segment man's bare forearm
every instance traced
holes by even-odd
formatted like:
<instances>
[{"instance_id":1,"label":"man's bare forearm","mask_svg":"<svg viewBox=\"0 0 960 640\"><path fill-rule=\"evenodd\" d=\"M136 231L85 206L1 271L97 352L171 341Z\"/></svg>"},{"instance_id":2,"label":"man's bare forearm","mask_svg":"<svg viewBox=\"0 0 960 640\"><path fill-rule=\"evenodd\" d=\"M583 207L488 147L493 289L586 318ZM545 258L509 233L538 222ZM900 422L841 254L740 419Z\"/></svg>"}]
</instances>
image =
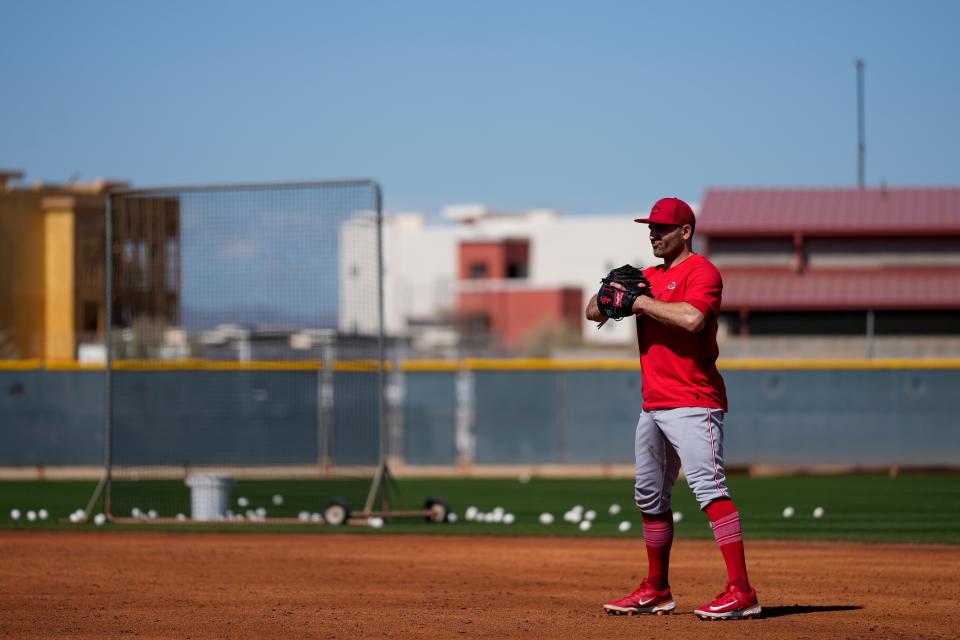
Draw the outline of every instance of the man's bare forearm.
<instances>
[{"instance_id":1,"label":"man's bare forearm","mask_svg":"<svg viewBox=\"0 0 960 640\"><path fill-rule=\"evenodd\" d=\"M692 333L696 333L702 330L707 322L701 312L687 302L664 302L645 296L641 296L634 302L633 310L665 324L679 328Z\"/></svg>"},{"instance_id":2,"label":"man's bare forearm","mask_svg":"<svg viewBox=\"0 0 960 640\"><path fill-rule=\"evenodd\" d=\"M599 309L596 301L597 297L595 293L591 298L587 305L585 314L587 319L596 322L600 322L606 319L606 317Z\"/></svg>"}]
</instances>

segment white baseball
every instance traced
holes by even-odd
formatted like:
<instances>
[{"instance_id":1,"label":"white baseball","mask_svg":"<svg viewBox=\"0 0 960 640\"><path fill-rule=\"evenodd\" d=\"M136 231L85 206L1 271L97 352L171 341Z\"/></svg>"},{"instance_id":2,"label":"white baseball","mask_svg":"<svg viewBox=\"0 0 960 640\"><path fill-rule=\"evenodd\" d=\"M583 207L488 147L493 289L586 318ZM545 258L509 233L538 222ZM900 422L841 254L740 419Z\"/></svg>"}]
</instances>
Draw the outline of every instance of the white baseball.
<instances>
[{"instance_id":1,"label":"white baseball","mask_svg":"<svg viewBox=\"0 0 960 640\"><path fill-rule=\"evenodd\" d=\"M39 509L37 514L39 519L42 520L46 520L48 517L48 512L46 509L40 508L42 509Z\"/></svg>"},{"instance_id":2,"label":"white baseball","mask_svg":"<svg viewBox=\"0 0 960 640\"><path fill-rule=\"evenodd\" d=\"M143 512L137 507L133 507L131 511L131 516L135 518L139 518L143 516Z\"/></svg>"},{"instance_id":3,"label":"white baseball","mask_svg":"<svg viewBox=\"0 0 960 640\"><path fill-rule=\"evenodd\" d=\"M590 529L592 525L591 521L588 520L584 520L580 522L579 526L580 530L585 532L589 530Z\"/></svg>"},{"instance_id":4,"label":"white baseball","mask_svg":"<svg viewBox=\"0 0 960 640\"><path fill-rule=\"evenodd\" d=\"M673 513L673 522L675 523L679 523L683 518L683 513L678 511Z\"/></svg>"},{"instance_id":5,"label":"white baseball","mask_svg":"<svg viewBox=\"0 0 960 640\"><path fill-rule=\"evenodd\" d=\"M447 514L447 522L450 523L456 523L458 519L458 517L456 513L455 512L451 512Z\"/></svg>"},{"instance_id":6,"label":"white baseball","mask_svg":"<svg viewBox=\"0 0 960 640\"><path fill-rule=\"evenodd\" d=\"M11 519L15 520L19 520L20 516L21 518L21 513L19 509L15 508L11 510L10 515Z\"/></svg>"},{"instance_id":7,"label":"white baseball","mask_svg":"<svg viewBox=\"0 0 960 640\"><path fill-rule=\"evenodd\" d=\"M792 518L795 512L794 508L792 506L788 506L783 509L783 510L782 514L784 518Z\"/></svg>"},{"instance_id":8,"label":"white baseball","mask_svg":"<svg viewBox=\"0 0 960 640\"><path fill-rule=\"evenodd\" d=\"M466 508L464 516L466 521L472 521L476 519L478 512L477 507L471 505Z\"/></svg>"},{"instance_id":9,"label":"white baseball","mask_svg":"<svg viewBox=\"0 0 960 640\"><path fill-rule=\"evenodd\" d=\"M382 528L384 525L384 520L379 517L370 517L368 521L369 526L376 529Z\"/></svg>"},{"instance_id":10,"label":"white baseball","mask_svg":"<svg viewBox=\"0 0 960 640\"><path fill-rule=\"evenodd\" d=\"M611 504L608 510L609 514L612 515L617 515L619 514L621 510L621 506L618 504Z\"/></svg>"},{"instance_id":11,"label":"white baseball","mask_svg":"<svg viewBox=\"0 0 960 640\"><path fill-rule=\"evenodd\" d=\"M107 518L106 518L105 514L101 513L98 513L94 518L94 522L97 526L101 526L106 523Z\"/></svg>"},{"instance_id":12,"label":"white baseball","mask_svg":"<svg viewBox=\"0 0 960 640\"><path fill-rule=\"evenodd\" d=\"M179 521L184 521L187 519L184 513L177 513L176 516L176 520Z\"/></svg>"},{"instance_id":13,"label":"white baseball","mask_svg":"<svg viewBox=\"0 0 960 640\"><path fill-rule=\"evenodd\" d=\"M26 519L31 522L36 520L36 514L33 510L29 510L26 514Z\"/></svg>"},{"instance_id":14,"label":"white baseball","mask_svg":"<svg viewBox=\"0 0 960 640\"><path fill-rule=\"evenodd\" d=\"M592 510L587 510L584 515L584 519L588 521L592 521L596 519L597 515L596 511Z\"/></svg>"},{"instance_id":15,"label":"white baseball","mask_svg":"<svg viewBox=\"0 0 960 640\"><path fill-rule=\"evenodd\" d=\"M284 501L284 500L283 496L279 494L275 494L272 498L272 502L275 506L279 506L283 505Z\"/></svg>"},{"instance_id":16,"label":"white baseball","mask_svg":"<svg viewBox=\"0 0 960 640\"><path fill-rule=\"evenodd\" d=\"M544 512L539 515L539 522L544 525L551 525L554 521L554 516L550 513Z\"/></svg>"},{"instance_id":17,"label":"white baseball","mask_svg":"<svg viewBox=\"0 0 960 640\"><path fill-rule=\"evenodd\" d=\"M526 484L530 482L531 479L529 475L525 473L523 473L518 476L518 482L522 484Z\"/></svg>"},{"instance_id":18,"label":"white baseball","mask_svg":"<svg viewBox=\"0 0 960 640\"><path fill-rule=\"evenodd\" d=\"M618 526L618 530L622 533L624 533L630 530L632 525L629 521L622 521Z\"/></svg>"},{"instance_id":19,"label":"white baseball","mask_svg":"<svg viewBox=\"0 0 960 640\"><path fill-rule=\"evenodd\" d=\"M155 509L150 509L147 513L147 517L150 519L155 519L158 517L158 513Z\"/></svg>"},{"instance_id":20,"label":"white baseball","mask_svg":"<svg viewBox=\"0 0 960 640\"><path fill-rule=\"evenodd\" d=\"M514 523L515 522L515 518L514 514L510 513L508 513L504 514L502 521L504 525L505 524L509 525Z\"/></svg>"},{"instance_id":21,"label":"white baseball","mask_svg":"<svg viewBox=\"0 0 960 640\"><path fill-rule=\"evenodd\" d=\"M246 508L249 504L249 500L245 497L242 496L237 499L237 503L239 507Z\"/></svg>"},{"instance_id":22,"label":"white baseball","mask_svg":"<svg viewBox=\"0 0 960 640\"><path fill-rule=\"evenodd\" d=\"M824 513L824 509L823 508L818 506L814 509L813 513L813 517L818 519L823 517Z\"/></svg>"}]
</instances>

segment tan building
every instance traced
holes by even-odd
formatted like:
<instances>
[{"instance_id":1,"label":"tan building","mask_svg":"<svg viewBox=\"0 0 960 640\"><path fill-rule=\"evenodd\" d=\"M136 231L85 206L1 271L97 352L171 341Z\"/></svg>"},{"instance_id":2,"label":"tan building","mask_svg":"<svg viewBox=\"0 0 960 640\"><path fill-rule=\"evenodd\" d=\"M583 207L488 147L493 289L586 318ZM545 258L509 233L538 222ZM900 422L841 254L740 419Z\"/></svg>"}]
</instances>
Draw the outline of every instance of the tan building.
<instances>
[{"instance_id":1,"label":"tan building","mask_svg":"<svg viewBox=\"0 0 960 640\"><path fill-rule=\"evenodd\" d=\"M87 184L14 186L10 183L23 178L22 172L0 170L0 347L0 359L76 360L80 343L102 343L105 324L104 283L104 226L107 195L111 188L126 185L99 180ZM115 243L115 316L145 314L176 323L179 319L179 208L177 204L140 202L115 215L115 229L122 229L126 243ZM164 291L162 301L141 292ZM177 281L170 287L171 274ZM158 280L168 286L154 286Z\"/></svg>"},{"instance_id":2,"label":"tan building","mask_svg":"<svg viewBox=\"0 0 960 640\"><path fill-rule=\"evenodd\" d=\"M9 182L23 177L21 172L0 171L0 274L0 357L7 359L23 359L70 360L76 358L76 344L86 336L95 336L103 331L103 226L106 192L111 185L101 182L83 185L57 186L12 187Z\"/></svg>"}]
</instances>

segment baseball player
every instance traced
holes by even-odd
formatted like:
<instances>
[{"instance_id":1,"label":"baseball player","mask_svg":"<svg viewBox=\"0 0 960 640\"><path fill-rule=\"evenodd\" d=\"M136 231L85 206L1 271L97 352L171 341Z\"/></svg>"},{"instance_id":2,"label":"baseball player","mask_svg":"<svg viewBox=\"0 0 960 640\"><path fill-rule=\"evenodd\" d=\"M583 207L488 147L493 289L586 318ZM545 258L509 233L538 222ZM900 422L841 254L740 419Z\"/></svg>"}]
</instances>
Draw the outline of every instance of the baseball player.
<instances>
[{"instance_id":1,"label":"baseball player","mask_svg":"<svg viewBox=\"0 0 960 640\"><path fill-rule=\"evenodd\" d=\"M706 513L728 570L728 583L714 600L694 610L701 619L739 619L758 616L762 610L747 575L739 514L728 492L723 463L723 422L727 404L724 382L715 364L718 356L717 332L722 286L721 274L711 262L691 250L696 220L688 204L677 198L663 198L654 205L649 216L635 221L647 224L654 255L664 262L641 272L627 265L611 273L586 308L586 318L599 322L635 315L642 374L643 405L635 436L635 502L642 513L643 533L648 559L648 575L631 594L603 605L612 614L659 614L671 612L676 606L671 594L668 575L669 559L674 529L670 495L681 465L702 511Z\"/></svg>"}]
</instances>

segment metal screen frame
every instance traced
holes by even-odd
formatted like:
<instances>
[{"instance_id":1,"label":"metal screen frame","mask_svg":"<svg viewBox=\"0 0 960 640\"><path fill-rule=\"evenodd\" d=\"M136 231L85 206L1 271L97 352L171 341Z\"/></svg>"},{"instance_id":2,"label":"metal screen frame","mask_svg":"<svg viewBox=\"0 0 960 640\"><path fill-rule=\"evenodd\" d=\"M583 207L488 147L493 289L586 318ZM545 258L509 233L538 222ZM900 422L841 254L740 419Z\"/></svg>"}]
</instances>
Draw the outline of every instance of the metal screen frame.
<instances>
[{"instance_id":1,"label":"metal screen frame","mask_svg":"<svg viewBox=\"0 0 960 640\"><path fill-rule=\"evenodd\" d=\"M371 496L382 491L382 479L388 476L386 464L388 454L385 410L385 376L386 356L384 294L382 189L379 183L371 178L356 179L258 183L248 183L172 186L112 190L107 194L105 212L105 348L106 354L104 388L104 474L87 508L88 518L99 492L103 492L104 514L112 521L129 519L113 517L111 506L112 471L113 467L113 351L111 347L113 336L113 203L114 197L145 195L173 192L188 193L237 190L261 190L284 188L336 187L368 187L373 190L376 210L377 294L378 313L377 321L378 389L377 429L379 444L379 459L370 490ZM370 515L372 502L370 498L362 515ZM219 525L228 524L228 521L215 521Z\"/></svg>"}]
</instances>

